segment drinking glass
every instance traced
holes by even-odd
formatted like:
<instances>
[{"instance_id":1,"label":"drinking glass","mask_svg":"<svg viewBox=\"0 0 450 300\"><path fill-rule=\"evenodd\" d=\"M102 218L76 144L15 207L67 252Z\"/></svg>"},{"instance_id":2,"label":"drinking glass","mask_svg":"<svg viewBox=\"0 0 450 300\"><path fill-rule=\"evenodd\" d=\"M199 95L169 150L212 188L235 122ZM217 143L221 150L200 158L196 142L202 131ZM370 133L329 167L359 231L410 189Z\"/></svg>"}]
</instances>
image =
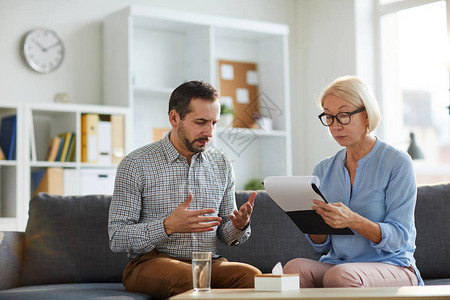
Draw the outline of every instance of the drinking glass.
<instances>
[{"instance_id":1,"label":"drinking glass","mask_svg":"<svg viewBox=\"0 0 450 300\"><path fill-rule=\"evenodd\" d=\"M209 291L211 284L211 270L212 252L192 252L192 266L193 282L193 286L194 290L199 291Z\"/></svg>"}]
</instances>

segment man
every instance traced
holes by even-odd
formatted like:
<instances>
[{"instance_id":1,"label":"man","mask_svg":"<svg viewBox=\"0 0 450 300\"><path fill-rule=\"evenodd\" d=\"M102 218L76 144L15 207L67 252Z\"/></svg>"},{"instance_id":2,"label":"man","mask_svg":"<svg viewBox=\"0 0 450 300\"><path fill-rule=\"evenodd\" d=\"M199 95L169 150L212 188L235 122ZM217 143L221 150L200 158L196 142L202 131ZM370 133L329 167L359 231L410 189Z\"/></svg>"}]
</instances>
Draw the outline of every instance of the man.
<instances>
[{"instance_id":1,"label":"man","mask_svg":"<svg viewBox=\"0 0 450 300\"><path fill-rule=\"evenodd\" d=\"M217 254L217 239L229 245L237 245L246 241L250 235L250 218L253 208L256 193L252 193L248 201L237 210L235 201L234 178L232 167L229 161L221 152L207 147L220 114L219 92L210 84L202 81L191 81L181 85L172 92L169 103L169 118L172 128L171 132L161 140L137 149L125 157L118 167L113 198L111 203L108 228L111 249L116 252L128 252L130 261L124 272L123 281L125 288L130 291L143 292L159 298L165 298L192 289L192 276L191 255L192 251L213 251L211 286L217 288L253 287L254 275L261 272L254 267L246 264L229 262Z\"/></svg>"}]
</instances>

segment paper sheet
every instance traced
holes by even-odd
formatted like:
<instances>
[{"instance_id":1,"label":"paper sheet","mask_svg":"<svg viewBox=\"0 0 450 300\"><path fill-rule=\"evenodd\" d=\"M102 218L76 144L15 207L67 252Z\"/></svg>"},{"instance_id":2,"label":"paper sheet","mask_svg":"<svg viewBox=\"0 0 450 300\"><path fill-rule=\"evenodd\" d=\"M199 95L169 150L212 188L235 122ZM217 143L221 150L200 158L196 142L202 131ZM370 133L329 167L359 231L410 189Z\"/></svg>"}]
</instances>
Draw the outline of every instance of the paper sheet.
<instances>
[{"instance_id":1,"label":"paper sheet","mask_svg":"<svg viewBox=\"0 0 450 300\"><path fill-rule=\"evenodd\" d=\"M234 78L234 69L232 65L227 64L223 64L221 67L221 75L222 79L229 80L233 80Z\"/></svg>"},{"instance_id":2,"label":"paper sheet","mask_svg":"<svg viewBox=\"0 0 450 300\"><path fill-rule=\"evenodd\" d=\"M312 186L313 182L319 189L320 183L319 177L313 176L270 176L265 178L264 183L265 190L266 190L274 201L285 211L312 210L313 202L311 202L315 199L323 201L323 199L313 190Z\"/></svg>"},{"instance_id":3,"label":"paper sheet","mask_svg":"<svg viewBox=\"0 0 450 300\"><path fill-rule=\"evenodd\" d=\"M237 89L236 90L236 99L238 103L240 103L244 104L249 103L249 90L244 88L239 88Z\"/></svg>"}]
</instances>

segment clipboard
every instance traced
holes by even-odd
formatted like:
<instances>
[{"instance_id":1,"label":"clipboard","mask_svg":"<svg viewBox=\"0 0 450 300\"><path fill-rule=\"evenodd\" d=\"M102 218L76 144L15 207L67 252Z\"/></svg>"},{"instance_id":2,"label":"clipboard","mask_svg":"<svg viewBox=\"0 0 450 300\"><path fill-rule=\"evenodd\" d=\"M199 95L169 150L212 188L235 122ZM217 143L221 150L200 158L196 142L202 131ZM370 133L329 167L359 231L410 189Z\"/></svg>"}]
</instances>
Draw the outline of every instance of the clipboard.
<instances>
[{"instance_id":1,"label":"clipboard","mask_svg":"<svg viewBox=\"0 0 450 300\"><path fill-rule=\"evenodd\" d=\"M321 198L324 202L328 203L322 194L319 189L320 181L316 176L270 176L265 179L263 183L267 192L270 196L285 212L301 231L306 234L342 235L354 235L354 232L348 228L343 228L337 229L326 224L322 217L314 210L309 208L313 205L312 200Z\"/></svg>"}]
</instances>

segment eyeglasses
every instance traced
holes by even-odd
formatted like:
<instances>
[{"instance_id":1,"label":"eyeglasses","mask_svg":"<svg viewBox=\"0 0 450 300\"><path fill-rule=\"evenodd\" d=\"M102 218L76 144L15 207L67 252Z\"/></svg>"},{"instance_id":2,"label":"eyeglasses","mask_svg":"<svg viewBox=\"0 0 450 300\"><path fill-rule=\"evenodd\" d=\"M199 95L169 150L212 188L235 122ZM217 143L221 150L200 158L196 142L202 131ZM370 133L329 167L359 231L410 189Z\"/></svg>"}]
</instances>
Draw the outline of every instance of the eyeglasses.
<instances>
[{"instance_id":1,"label":"eyeglasses","mask_svg":"<svg viewBox=\"0 0 450 300\"><path fill-rule=\"evenodd\" d=\"M365 110L365 106L360 108L352 112L341 112L335 115L328 114L324 113L320 114L318 117L323 125L326 126L331 126L333 123L335 118L340 124L345 125L349 124L351 121L351 115L352 115L356 114Z\"/></svg>"}]
</instances>

